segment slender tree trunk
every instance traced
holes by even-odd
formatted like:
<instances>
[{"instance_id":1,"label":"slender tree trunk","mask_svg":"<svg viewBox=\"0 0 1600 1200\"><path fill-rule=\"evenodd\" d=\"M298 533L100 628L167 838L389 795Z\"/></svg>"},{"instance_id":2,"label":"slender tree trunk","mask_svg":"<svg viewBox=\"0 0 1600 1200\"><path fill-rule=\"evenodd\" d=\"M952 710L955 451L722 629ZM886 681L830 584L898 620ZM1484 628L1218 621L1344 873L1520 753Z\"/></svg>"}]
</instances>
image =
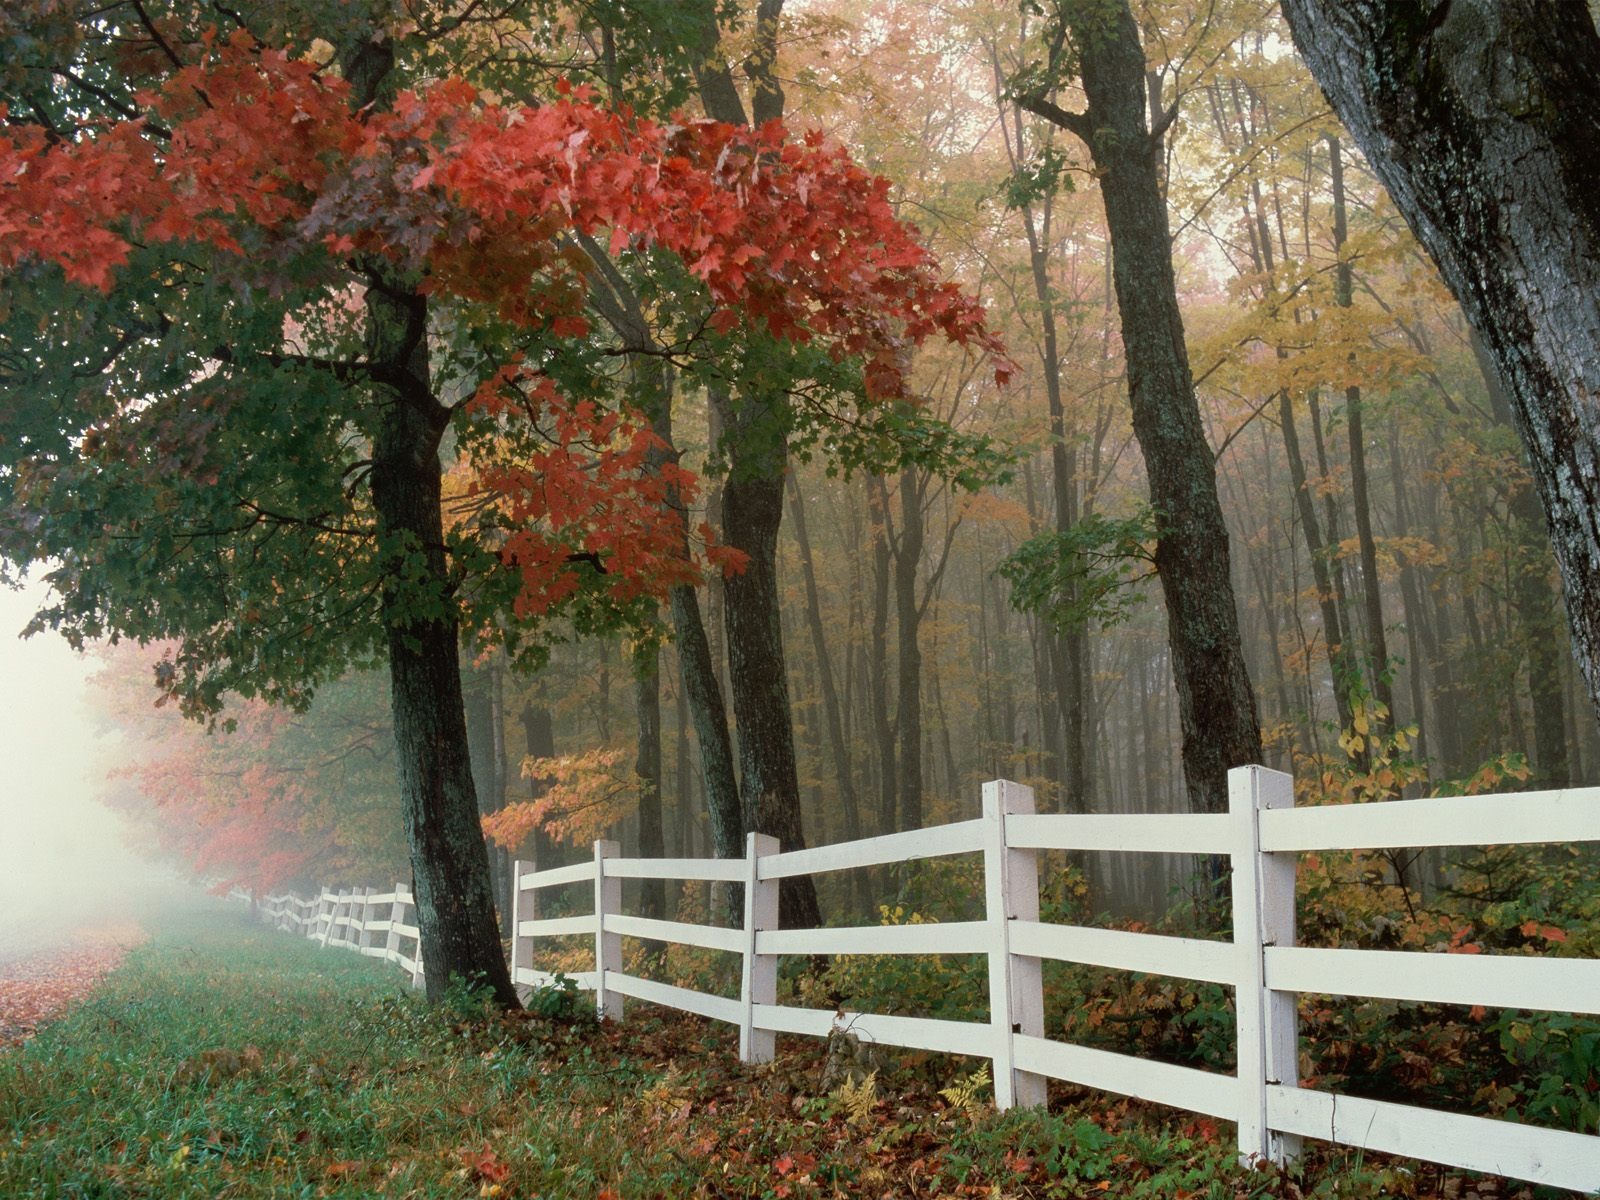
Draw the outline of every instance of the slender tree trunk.
<instances>
[{"instance_id":1,"label":"slender tree trunk","mask_svg":"<svg viewBox=\"0 0 1600 1200\"><path fill-rule=\"evenodd\" d=\"M725 591L730 678L739 752L741 789L746 811L746 828L777 837L784 851L805 848L786 669L779 618L776 544L782 515L785 470L781 450L774 450L767 434L742 422L762 417L745 412L731 440L730 471L724 490L724 534L726 543L743 551L748 559L744 570L726 580ZM784 928L810 928L821 923L814 883L808 875L783 880L780 889L780 919ZM756 446L767 452L754 457L748 452Z\"/></svg>"},{"instance_id":2,"label":"slender tree trunk","mask_svg":"<svg viewBox=\"0 0 1600 1200\"><path fill-rule=\"evenodd\" d=\"M1536 0L1436 0L1398 5L1384 0L1284 0L1283 9L1295 41L1330 101L1440 270L1492 357L1529 456L1560 568L1575 650L1593 702L1600 706L1600 412L1593 398L1600 393L1600 193L1593 185L1593 165L1600 157L1600 39L1587 5Z\"/></svg>"},{"instance_id":3,"label":"slender tree trunk","mask_svg":"<svg viewBox=\"0 0 1600 1200\"><path fill-rule=\"evenodd\" d=\"M1147 126L1145 58L1132 13L1123 2L1096 6L1092 19L1075 9L1068 18L1088 105L1087 114L1070 113L1041 98L1027 97L1026 106L1077 134L1088 144L1099 176L1113 250L1113 274L1125 346L1134 429L1146 461L1152 500L1160 525L1155 558L1166 604L1180 708L1184 771L1192 810L1217 813L1227 807L1227 769L1262 760L1255 698L1245 668L1231 579L1228 536L1217 494L1214 461L1198 411L1177 300L1165 203L1159 181L1161 139Z\"/></svg>"},{"instance_id":4,"label":"slender tree trunk","mask_svg":"<svg viewBox=\"0 0 1600 1200\"><path fill-rule=\"evenodd\" d=\"M1353 385L1346 388L1346 414L1351 476L1351 498L1357 531L1363 579L1363 596L1367 624L1368 666L1373 693L1384 711L1374 724L1382 732L1392 731L1396 720L1374 534L1372 525L1363 419L1363 399L1360 387ZM1336 305L1347 309L1353 304L1353 276L1350 264L1341 254L1348 235L1341 144L1337 134L1328 135L1333 212L1333 239L1336 252L1341 255L1336 271L1334 293Z\"/></svg>"},{"instance_id":5,"label":"slender tree trunk","mask_svg":"<svg viewBox=\"0 0 1600 1200\"><path fill-rule=\"evenodd\" d=\"M798 548L806 601L806 621L818 669L823 712L840 800L845 840L857 840L862 836L861 813L850 766L850 758L844 734L840 703L828 650L802 491L796 475L789 476L789 497L793 527Z\"/></svg>"},{"instance_id":6,"label":"slender tree trunk","mask_svg":"<svg viewBox=\"0 0 1600 1200\"><path fill-rule=\"evenodd\" d=\"M786 448L780 409L788 400L776 389L764 394L749 393L738 397L736 410L723 414L730 471L723 492L723 532L726 543L749 556L746 571L725 581L724 594L730 686L736 722L747 828L778 837L786 851L805 846L779 615L775 557L777 533L782 519ZM753 88L749 116L719 45L716 5L701 0L690 8L699 47L694 68L703 106L710 117L732 124L760 126L783 115L784 96L775 74L778 25L784 0L758 0L752 47L744 65ZM811 927L821 922L812 878L803 875L781 881L780 919L785 927Z\"/></svg>"},{"instance_id":7,"label":"slender tree trunk","mask_svg":"<svg viewBox=\"0 0 1600 1200\"><path fill-rule=\"evenodd\" d=\"M643 858L665 857L659 658L659 648L653 643L635 653L635 707L637 726L635 772L639 788L638 825L638 853ZM643 879L640 884L640 914L647 918L664 919L666 915L665 879Z\"/></svg>"},{"instance_id":8,"label":"slender tree trunk","mask_svg":"<svg viewBox=\"0 0 1600 1200\"><path fill-rule=\"evenodd\" d=\"M897 788L894 729L889 702L887 636L890 602L892 559L889 540L886 490L880 478L870 478L867 482L873 537L873 607L869 641L867 698L877 751L878 777L878 833L897 831Z\"/></svg>"},{"instance_id":9,"label":"slender tree trunk","mask_svg":"<svg viewBox=\"0 0 1600 1200\"><path fill-rule=\"evenodd\" d=\"M899 743L900 818L904 828L915 829L923 826L922 687L922 658L919 635L918 583L925 538L922 507L923 490L914 467L901 471L900 484L901 518L895 567L895 597L897 640L898 691L897 732Z\"/></svg>"}]
</instances>

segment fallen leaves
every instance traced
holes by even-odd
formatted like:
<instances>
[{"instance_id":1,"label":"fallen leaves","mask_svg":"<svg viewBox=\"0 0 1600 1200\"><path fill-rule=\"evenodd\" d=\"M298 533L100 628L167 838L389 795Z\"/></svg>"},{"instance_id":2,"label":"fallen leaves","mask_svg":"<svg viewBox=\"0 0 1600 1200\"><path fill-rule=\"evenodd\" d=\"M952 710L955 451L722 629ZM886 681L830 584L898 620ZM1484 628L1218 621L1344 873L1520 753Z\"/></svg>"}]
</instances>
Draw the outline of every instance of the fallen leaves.
<instances>
[{"instance_id":1,"label":"fallen leaves","mask_svg":"<svg viewBox=\"0 0 1600 1200\"><path fill-rule=\"evenodd\" d=\"M144 931L132 923L74 930L63 947L0 963L0 1049L21 1044L87 994L104 975L119 965L128 948L145 939Z\"/></svg>"}]
</instances>

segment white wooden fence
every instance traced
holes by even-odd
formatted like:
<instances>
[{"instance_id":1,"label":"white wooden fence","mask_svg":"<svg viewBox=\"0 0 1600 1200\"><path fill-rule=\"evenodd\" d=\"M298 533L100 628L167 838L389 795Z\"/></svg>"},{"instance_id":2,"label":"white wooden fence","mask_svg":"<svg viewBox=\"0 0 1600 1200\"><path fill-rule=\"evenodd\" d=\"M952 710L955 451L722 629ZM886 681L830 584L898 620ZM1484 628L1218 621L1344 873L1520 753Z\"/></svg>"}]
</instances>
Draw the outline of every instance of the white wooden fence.
<instances>
[{"instance_id":1,"label":"white wooden fence","mask_svg":"<svg viewBox=\"0 0 1600 1200\"><path fill-rule=\"evenodd\" d=\"M394 963L410 974L413 987L422 987L424 976L419 929L415 922L415 901L409 887L397 881L389 891L380 893L374 888L357 888L334 891L325 889L313 898L302 898L289 894L266 896L258 910L261 919L279 929L302 935L322 945L347 948Z\"/></svg>"},{"instance_id":2,"label":"white wooden fence","mask_svg":"<svg viewBox=\"0 0 1600 1200\"><path fill-rule=\"evenodd\" d=\"M518 985L537 986L552 979L531 966L540 938L593 936L595 969L573 975L607 1017L622 1018L626 997L665 1005L736 1025L744 1061L769 1061L777 1032L823 1037L842 1024L866 1041L991 1059L997 1106L1040 1104L1050 1077L1237 1122L1240 1155L1283 1162L1309 1137L1582 1191L1600 1189L1600 1137L1353 1097L1298 1086L1296 994L1311 993L1600 1014L1600 963L1594 960L1308 948L1295 946L1295 856L1306 851L1600 841L1600 788L1295 809L1291 777L1259 766L1232 770L1226 814L1096 815L1036 814L1030 789L1004 780L984 785L980 819L781 854L774 839L752 833L743 860L625 858L615 842L598 841L592 861L541 872L515 864L512 975ZM1223 1075L1047 1038L1040 962L1045 958L1213 982L1235 988L1238 1072ZM1229 943L1040 922L1037 854L1041 850L1162 852L1227 856L1232 862L1233 940ZM783 1006L777 1000L777 962L783 955L986 954L991 1016L986 1024ZM964 853L982 853L987 916L982 921L788 931L779 927L777 889L782 878ZM397 961L421 980L415 926L402 923L410 896L397 885L391 893L325 892L315 900L269 897L267 919L322 941ZM728 880L744 886L743 926L723 928L629 916L621 911L622 879ZM735 1000L633 976L623 970L623 937L704 947L742 955L741 991ZM525 920L534 891L579 883L592 884L595 910L587 915Z\"/></svg>"}]
</instances>

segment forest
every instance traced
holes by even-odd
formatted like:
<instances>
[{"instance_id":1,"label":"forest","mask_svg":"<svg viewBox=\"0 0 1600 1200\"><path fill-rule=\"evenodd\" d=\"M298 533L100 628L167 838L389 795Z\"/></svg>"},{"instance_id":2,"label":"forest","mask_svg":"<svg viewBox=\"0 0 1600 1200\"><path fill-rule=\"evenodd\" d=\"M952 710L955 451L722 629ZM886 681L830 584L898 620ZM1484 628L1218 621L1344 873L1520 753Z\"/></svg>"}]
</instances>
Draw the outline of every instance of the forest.
<instances>
[{"instance_id":1,"label":"forest","mask_svg":"<svg viewBox=\"0 0 1600 1200\"><path fill-rule=\"evenodd\" d=\"M786 839L822 843L952 820L973 810L980 781L1007 776L1032 785L1049 811L1179 811L1214 803L1185 771L1184 739L1222 741L1215 695L1183 714L1156 552L1164 494L1130 411L1127 314L1119 318L1104 168L1075 130L1051 119L1081 86L1048 59L1066 17L987 4L771 4L689 18L670 6L481 6L435 22L379 5L369 17L414 79L453 70L489 92L542 98L575 81L604 104L810 129L889 185L882 200L963 294L976 300L1009 379L958 343L891 346L905 387L880 404L848 368L690 330L660 263L599 260L565 376L590 404L649 412L696 492L679 506L690 537L734 552L701 568L604 566L622 547L593 537L608 526L639 548L660 534L617 498L569 491L564 503L598 509L593 527L566 526L536 552L569 564L552 588L507 607L505 571L461 592L460 675L473 786L497 853L554 861L608 829L645 851L727 853L770 796ZM1511 786L1569 786L1600 778L1600 737L1572 654L1547 526L1495 364L1297 54L1276 4L1143 4L1137 14L1181 328L1225 538L1210 580L1233 607L1261 762L1293 772L1313 796L1362 799ZM120 803L198 870L257 886L407 870L388 689L370 629L327 635L353 644L279 671L301 617L248 598L245 579L214 603L239 610L254 664L222 638L218 612L128 623L128 641L104 653L104 715L135 747L111 784ZM280 403L270 434L340 479L295 482L277 465L206 483L256 522L248 537L255 564L305 580L346 569L334 525L371 526L353 486L360 451L291 430L310 398ZM177 9L161 20L62 35L53 113L22 54L11 59L12 121L133 112L138 89L213 38ZM96 420L82 445L129 461L95 485L175 506L160 473L203 473L202 430L173 429L177 414L134 406ZM518 514L489 509L481 480L493 457L479 430L446 439L442 506L457 572L513 524L556 526L529 491ZM89 594L40 619L84 635L112 630L107 591L183 585L145 556L68 570ZM1145 917L1161 912L1186 867L1123 857L1097 876L1101 905ZM472 296L428 334L441 377L475 352ZM260 31L304 65L329 63L340 29L306 37L285 8ZM280 301L284 347L341 337L325 300L319 313ZM195 337L240 336L224 297L193 293ZM112 291L103 318L127 347L149 315ZM270 367L283 387L320 387L283 356ZM170 554L196 556L198 538L162 530ZM225 733L179 716L207 716L226 690ZM26 5L6 18L13 47L30 35ZM70 5L40 5L33 19L70 24ZM7 304L15 323L52 298ZM40 475L11 502L41 504ZM373 588L348 606L365 621Z\"/></svg>"},{"instance_id":2,"label":"forest","mask_svg":"<svg viewBox=\"0 0 1600 1200\"><path fill-rule=\"evenodd\" d=\"M412 878L433 995L458 970L517 1004L500 950L512 860L558 866L615 837L630 854L738 857L753 830L791 850L970 818L985 780L1025 782L1047 813L1221 812L1228 768L1256 762L1293 774L1301 805L1600 783L1593 476L1584 310L1528 282L1536 252L1593 307L1588 243L1550 251L1551 229L1600 227L1563 191L1594 132L1549 99L1563 79L1589 104L1594 27L1581 6L1472 6L1418 29L1380 5L1367 24L1399 38L1479 38L1527 67L1473 109L1472 74L1443 52L1409 75L1339 6L1242 0L594 2L269 0L241 6L25 0L0 18L0 559L47 565L54 598L33 622L98 655L100 714L123 748L106 790L155 847L214 884L262 890ZM1564 943L1595 899L1561 893L1571 863L1458 861L1394 851L1321 864L1301 880L1335 942L1540 949ZM1120 854L1073 859L1058 900L1106 922L1203 923L1215 914L1215 866L1201 856ZM961 879L892 870L782 888L784 927L962 905ZM633 900L647 917L713 908L729 900L646 880ZM1546 165L1525 204L1490 203L1531 154ZM1546 102L1504 143L1493 119L1524 93ZM1407 127L1395 95L1421 95Z\"/></svg>"}]
</instances>

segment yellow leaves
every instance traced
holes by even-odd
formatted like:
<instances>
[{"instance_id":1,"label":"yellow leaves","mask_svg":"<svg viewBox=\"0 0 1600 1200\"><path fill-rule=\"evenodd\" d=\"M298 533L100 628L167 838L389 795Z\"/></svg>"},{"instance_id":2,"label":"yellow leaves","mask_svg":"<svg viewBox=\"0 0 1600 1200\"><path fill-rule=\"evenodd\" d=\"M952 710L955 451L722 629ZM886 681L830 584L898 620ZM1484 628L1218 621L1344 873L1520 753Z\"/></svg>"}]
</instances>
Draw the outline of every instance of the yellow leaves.
<instances>
[{"instance_id":1,"label":"yellow leaves","mask_svg":"<svg viewBox=\"0 0 1600 1200\"><path fill-rule=\"evenodd\" d=\"M878 1099L876 1084L878 1071L872 1070L855 1083L847 1077L833 1094L840 1112L851 1126L861 1126L869 1122Z\"/></svg>"},{"instance_id":2,"label":"yellow leaves","mask_svg":"<svg viewBox=\"0 0 1600 1200\"><path fill-rule=\"evenodd\" d=\"M989 1089L991 1082L988 1065L984 1064L968 1075L960 1076L949 1086L940 1090L939 1095L945 1099L956 1113L970 1117L975 1115L982 1103L982 1097Z\"/></svg>"}]
</instances>

